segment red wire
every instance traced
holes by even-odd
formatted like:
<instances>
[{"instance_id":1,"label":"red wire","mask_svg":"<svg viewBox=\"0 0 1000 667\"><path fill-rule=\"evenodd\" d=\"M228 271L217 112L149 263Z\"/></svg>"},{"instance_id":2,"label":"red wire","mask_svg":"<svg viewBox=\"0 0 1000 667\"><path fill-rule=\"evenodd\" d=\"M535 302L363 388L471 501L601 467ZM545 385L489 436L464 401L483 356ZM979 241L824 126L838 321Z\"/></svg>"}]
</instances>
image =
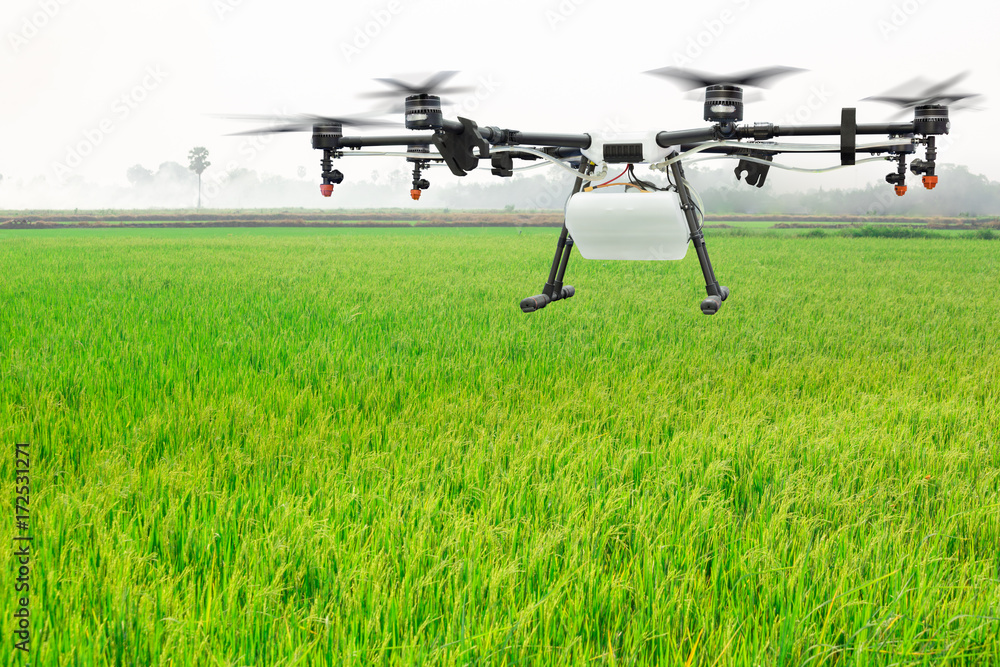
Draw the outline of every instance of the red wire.
<instances>
[{"instance_id":1,"label":"red wire","mask_svg":"<svg viewBox=\"0 0 1000 667\"><path fill-rule=\"evenodd\" d=\"M603 186L613 182L617 180L627 173L629 167L625 167L627 168L617 176L616 177L598 185L597 187Z\"/></svg>"}]
</instances>

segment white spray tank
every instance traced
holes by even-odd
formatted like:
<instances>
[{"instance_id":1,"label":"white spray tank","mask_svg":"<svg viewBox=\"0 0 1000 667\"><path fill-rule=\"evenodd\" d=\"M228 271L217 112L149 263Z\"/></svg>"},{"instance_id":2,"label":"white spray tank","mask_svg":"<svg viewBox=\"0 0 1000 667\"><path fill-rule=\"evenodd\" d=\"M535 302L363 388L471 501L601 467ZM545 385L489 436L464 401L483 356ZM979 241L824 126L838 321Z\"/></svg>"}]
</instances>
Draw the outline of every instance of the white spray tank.
<instances>
[{"instance_id":1,"label":"white spray tank","mask_svg":"<svg viewBox=\"0 0 1000 667\"><path fill-rule=\"evenodd\" d=\"M584 258L611 260L679 260L685 257L691 235L677 192L632 192L607 194L594 192L581 192L572 196L566 204L565 222L574 243Z\"/></svg>"}]
</instances>

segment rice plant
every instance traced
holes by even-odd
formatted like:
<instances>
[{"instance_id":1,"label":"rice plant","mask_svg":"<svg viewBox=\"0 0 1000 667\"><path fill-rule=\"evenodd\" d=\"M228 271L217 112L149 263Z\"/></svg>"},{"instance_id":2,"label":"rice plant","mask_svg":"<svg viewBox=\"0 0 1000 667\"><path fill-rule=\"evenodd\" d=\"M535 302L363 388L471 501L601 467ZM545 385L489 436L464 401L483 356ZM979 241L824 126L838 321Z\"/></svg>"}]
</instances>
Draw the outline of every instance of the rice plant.
<instances>
[{"instance_id":1,"label":"rice plant","mask_svg":"<svg viewBox=\"0 0 1000 667\"><path fill-rule=\"evenodd\" d=\"M33 665L581 665L1000 665L1000 301L996 247L979 239L709 235L716 270L734 294L715 318L701 316L702 284L697 263L571 262L577 297L526 317L517 300L539 290L554 247L553 230L435 229L149 230L0 231L0 433L4 442L33 444ZM14 597L9 587L1 602L3 637L11 638ZM13 454L2 458L3 479L12 480Z\"/></svg>"}]
</instances>

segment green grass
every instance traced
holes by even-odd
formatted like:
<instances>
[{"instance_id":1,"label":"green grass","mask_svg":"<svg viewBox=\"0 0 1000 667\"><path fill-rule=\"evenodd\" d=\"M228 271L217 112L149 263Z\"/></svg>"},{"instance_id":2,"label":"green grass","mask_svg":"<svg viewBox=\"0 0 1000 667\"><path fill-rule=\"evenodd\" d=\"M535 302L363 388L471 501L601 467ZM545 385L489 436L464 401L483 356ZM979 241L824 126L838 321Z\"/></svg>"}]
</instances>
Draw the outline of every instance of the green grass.
<instances>
[{"instance_id":1,"label":"green grass","mask_svg":"<svg viewBox=\"0 0 1000 667\"><path fill-rule=\"evenodd\" d=\"M717 317L701 316L702 283L693 252L681 263L585 262L575 256L569 270L578 296L526 317L516 308L519 298L538 292L551 259L556 230L136 230L0 231L0 440L33 445L35 665L543 664L754 665L987 665L1000 663L1000 395L998 260L996 244L980 240L708 235L716 270L733 295ZM10 642L14 597L10 586L0 598L0 630ZM12 450L0 469L12 481Z\"/></svg>"}]
</instances>

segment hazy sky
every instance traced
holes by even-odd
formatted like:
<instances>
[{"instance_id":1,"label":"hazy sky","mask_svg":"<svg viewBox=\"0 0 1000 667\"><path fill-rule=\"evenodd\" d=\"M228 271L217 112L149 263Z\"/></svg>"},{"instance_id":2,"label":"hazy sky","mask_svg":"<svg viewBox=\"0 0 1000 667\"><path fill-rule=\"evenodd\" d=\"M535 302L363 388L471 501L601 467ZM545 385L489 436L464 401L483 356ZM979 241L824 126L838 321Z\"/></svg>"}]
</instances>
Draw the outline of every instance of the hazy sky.
<instances>
[{"instance_id":1,"label":"hazy sky","mask_svg":"<svg viewBox=\"0 0 1000 667\"><path fill-rule=\"evenodd\" d=\"M249 126L211 117L219 113L303 112L335 115L366 111L373 105L356 94L383 88L372 78L447 69L463 71L454 81L479 87L476 93L457 98L462 113L483 124L538 131L583 132L615 126L626 130L699 128L701 108L670 83L641 73L668 64L725 73L778 63L810 71L780 81L764 100L747 105L746 121L838 123L840 106L858 106L860 123L889 120L890 107L861 100L919 75L938 80L967 69L972 73L958 88L989 95L1000 77L1000 3L974 0L841 0L829 3L782 0L721 0L617 3L592 0L553 0L480 3L454 0L347 2L288 0L2 0L0 66L6 100L0 109L0 175L26 180L45 174L53 185L69 173L97 183L126 184L125 169L138 163L152 169L168 159L186 164L188 149L202 144L211 150L213 165L205 177L236 167L293 177L301 165L318 181L318 157L305 133L260 140L223 136ZM983 128L1000 128L990 97L977 104L985 110L954 115L952 137L941 152L941 162L958 162L1000 181L1000 166L986 146ZM858 185L881 179L889 166L875 163L821 177L781 177L785 182L809 185ZM351 179L401 167L402 160L359 158L338 165Z\"/></svg>"}]
</instances>

